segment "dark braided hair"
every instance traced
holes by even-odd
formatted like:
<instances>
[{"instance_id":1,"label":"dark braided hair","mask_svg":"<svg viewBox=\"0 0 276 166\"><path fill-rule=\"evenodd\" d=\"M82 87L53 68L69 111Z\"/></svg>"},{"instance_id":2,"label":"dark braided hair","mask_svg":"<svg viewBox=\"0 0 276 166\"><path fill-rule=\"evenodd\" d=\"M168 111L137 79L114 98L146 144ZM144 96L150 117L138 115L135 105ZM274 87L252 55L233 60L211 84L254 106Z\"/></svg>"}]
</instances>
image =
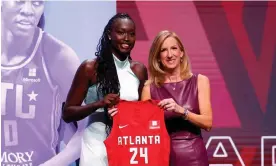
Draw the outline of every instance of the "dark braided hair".
<instances>
[{"instance_id":1,"label":"dark braided hair","mask_svg":"<svg viewBox=\"0 0 276 166\"><path fill-rule=\"evenodd\" d=\"M105 96L110 93L119 94L120 89L120 85L117 73L112 54L111 46L111 42L109 39L108 35L111 31L114 23L117 19L129 19L134 22L130 16L128 14L124 13L118 13L111 18L108 23L105 27L102 35L97 46L97 50L95 54L96 58L97 66L97 77L96 75L98 86L98 94ZM106 133L109 134L111 130L112 125L112 121L109 117L107 108L104 108L105 115ZM131 59L130 55L129 58Z\"/></svg>"}]
</instances>

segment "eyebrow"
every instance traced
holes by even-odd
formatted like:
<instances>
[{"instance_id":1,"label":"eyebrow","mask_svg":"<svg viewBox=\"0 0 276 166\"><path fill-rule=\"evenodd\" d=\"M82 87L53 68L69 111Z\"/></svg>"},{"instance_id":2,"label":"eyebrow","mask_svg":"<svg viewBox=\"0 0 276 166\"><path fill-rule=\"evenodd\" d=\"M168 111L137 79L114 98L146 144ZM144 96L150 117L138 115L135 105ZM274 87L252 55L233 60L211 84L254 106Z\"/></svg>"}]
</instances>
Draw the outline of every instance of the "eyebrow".
<instances>
[{"instance_id":1,"label":"eyebrow","mask_svg":"<svg viewBox=\"0 0 276 166\"><path fill-rule=\"evenodd\" d=\"M177 47L178 45L177 44L175 45L169 46L172 47ZM161 49L168 48L166 47L161 47Z\"/></svg>"},{"instance_id":2,"label":"eyebrow","mask_svg":"<svg viewBox=\"0 0 276 166\"><path fill-rule=\"evenodd\" d=\"M135 31L135 28L122 27L118 27L114 29L118 30L122 30L131 31Z\"/></svg>"}]
</instances>

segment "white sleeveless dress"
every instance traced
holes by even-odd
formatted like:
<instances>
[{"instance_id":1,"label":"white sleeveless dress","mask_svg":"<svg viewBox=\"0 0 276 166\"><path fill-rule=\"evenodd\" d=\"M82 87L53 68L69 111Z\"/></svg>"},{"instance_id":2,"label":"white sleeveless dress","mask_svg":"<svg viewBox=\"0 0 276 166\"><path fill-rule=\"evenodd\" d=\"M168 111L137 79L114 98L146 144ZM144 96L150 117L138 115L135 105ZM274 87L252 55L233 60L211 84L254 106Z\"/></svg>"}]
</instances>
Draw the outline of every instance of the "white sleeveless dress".
<instances>
[{"instance_id":1,"label":"white sleeveless dress","mask_svg":"<svg viewBox=\"0 0 276 166\"><path fill-rule=\"evenodd\" d=\"M106 126L104 123L104 111L102 107L90 115L88 124L84 132L82 140L82 147L80 161L80 166L108 166L107 154L105 146L103 142L107 138L106 131ZM138 95L139 80L133 72L130 67L130 63L128 58L124 61L120 61L117 57L113 55L113 57L117 71L118 76L120 84L120 99L131 101L138 100L139 96ZM101 99L103 97L97 95L97 87L98 86L94 85L89 88L85 101L86 104L95 102Z\"/></svg>"}]
</instances>

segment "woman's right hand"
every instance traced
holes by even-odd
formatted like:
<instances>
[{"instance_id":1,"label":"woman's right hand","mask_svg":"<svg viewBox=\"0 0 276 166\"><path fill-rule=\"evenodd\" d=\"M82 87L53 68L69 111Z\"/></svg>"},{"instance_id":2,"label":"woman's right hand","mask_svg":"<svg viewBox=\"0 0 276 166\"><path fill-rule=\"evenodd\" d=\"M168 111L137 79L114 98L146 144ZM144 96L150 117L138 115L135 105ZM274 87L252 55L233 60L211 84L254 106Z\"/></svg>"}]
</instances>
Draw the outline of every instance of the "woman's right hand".
<instances>
[{"instance_id":1,"label":"woman's right hand","mask_svg":"<svg viewBox=\"0 0 276 166\"><path fill-rule=\"evenodd\" d=\"M107 94L101 102L104 105L101 107L107 107L108 109L108 115L111 119L117 112L117 110L116 106L118 103L120 99L118 94Z\"/></svg>"},{"instance_id":2,"label":"woman's right hand","mask_svg":"<svg viewBox=\"0 0 276 166\"><path fill-rule=\"evenodd\" d=\"M104 107L112 108L113 106L117 105L120 99L119 96L119 94L107 94L104 98L102 102L103 102Z\"/></svg>"}]
</instances>

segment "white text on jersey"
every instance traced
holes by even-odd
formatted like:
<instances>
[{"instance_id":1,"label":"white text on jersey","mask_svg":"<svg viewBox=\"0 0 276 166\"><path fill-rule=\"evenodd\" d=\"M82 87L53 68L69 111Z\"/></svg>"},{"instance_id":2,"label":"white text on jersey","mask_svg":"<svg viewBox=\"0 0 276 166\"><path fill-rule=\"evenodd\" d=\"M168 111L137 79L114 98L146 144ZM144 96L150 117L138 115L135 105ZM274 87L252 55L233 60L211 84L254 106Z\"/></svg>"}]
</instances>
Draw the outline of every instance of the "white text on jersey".
<instances>
[{"instance_id":1,"label":"white text on jersey","mask_svg":"<svg viewBox=\"0 0 276 166\"><path fill-rule=\"evenodd\" d=\"M33 79L35 78L27 78L25 77L21 80L24 82L28 82L37 83L41 82L41 79L39 78Z\"/></svg>"},{"instance_id":2,"label":"white text on jersey","mask_svg":"<svg viewBox=\"0 0 276 166\"><path fill-rule=\"evenodd\" d=\"M122 136L118 137L118 145L138 145L155 144L160 144L160 136L158 135L154 135L156 136Z\"/></svg>"},{"instance_id":3,"label":"white text on jersey","mask_svg":"<svg viewBox=\"0 0 276 166\"><path fill-rule=\"evenodd\" d=\"M16 166L19 165L17 166L25 165L23 166L28 165L26 166L32 165L32 161L33 151L28 151L30 152L18 152L14 153L10 152L3 152L2 156L1 157L1 163L2 165L6 165L7 163L7 166L9 165L13 165L11 163L15 164Z\"/></svg>"}]
</instances>

